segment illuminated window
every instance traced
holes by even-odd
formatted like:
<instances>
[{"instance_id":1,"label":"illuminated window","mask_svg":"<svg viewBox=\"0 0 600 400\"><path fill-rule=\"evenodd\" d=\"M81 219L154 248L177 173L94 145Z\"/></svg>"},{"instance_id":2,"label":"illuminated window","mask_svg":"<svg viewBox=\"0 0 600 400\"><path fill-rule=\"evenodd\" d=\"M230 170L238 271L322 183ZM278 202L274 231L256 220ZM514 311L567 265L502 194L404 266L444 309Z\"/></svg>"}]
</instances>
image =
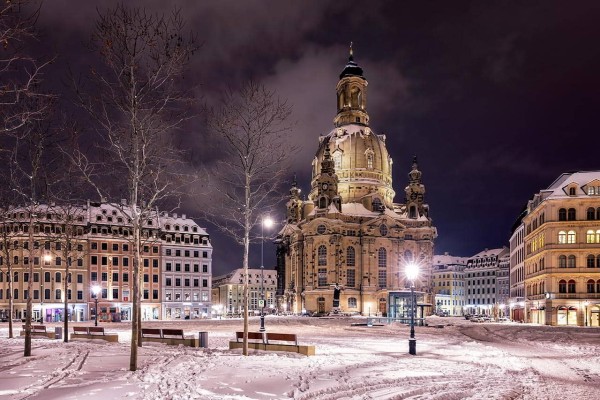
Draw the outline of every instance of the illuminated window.
<instances>
[{"instance_id":1,"label":"illuminated window","mask_svg":"<svg viewBox=\"0 0 600 400\"><path fill-rule=\"evenodd\" d=\"M586 234L586 242L589 243L595 243L595 232L592 230L588 230Z\"/></svg>"},{"instance_id":2,"label":"illuminated window","mask_svg":"<svg viewBox=\"0 0 600 400\"><path fill-rule=\"evenodd\" d=\"M596 190L595 190L596 188L592 186L589 186L588 189L588 195L594 195L596 194Z\"/></svg>"},{"instance_id":3,"label":"illuminated window","mask_svg":"<svg viewBox=\"0 0 600 400\"><path fill-rule=\"evenodd\" d=\"M561 244L566 244L567 242L567 235L565 231L560 231L558 235L558 243Z\"/></svg>"},{"instance_id":4,"label":"illuminated window","mask_svg":"<svg viewBox=\"0 0 600 400\"><path fill-rule=\"evenodd\" d=\"M567 243L571 244L575 244L576 242L576 235L575 231L571 230L572 231L568 231L567 236Z\"/></svg>"}]
</instances>

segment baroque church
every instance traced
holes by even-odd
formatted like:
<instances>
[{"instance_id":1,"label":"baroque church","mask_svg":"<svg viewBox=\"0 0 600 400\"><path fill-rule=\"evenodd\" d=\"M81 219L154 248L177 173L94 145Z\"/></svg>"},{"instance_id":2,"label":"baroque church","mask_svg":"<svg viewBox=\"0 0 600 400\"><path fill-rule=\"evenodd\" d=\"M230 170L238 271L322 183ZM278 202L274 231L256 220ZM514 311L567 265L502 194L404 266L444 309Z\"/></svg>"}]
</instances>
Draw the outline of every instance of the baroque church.
<instances>
[{"instance_id":1,"label":"baroque church","mask_svg":"<svg viewBox=\"0 0 600 400\"><path fill-rule=\"evenodd\" d=\"M294 178L287 205L287 220L277 238L278 295L280 310L296 313L344 313L403 318L408 316L410 301L410 281L406 278L405 269L408 264L417 263L420 271L414 283L419 316L431 314L431 279L430 275L434 240L437 234L424 199L425 189L415 156L408 176L408 185L404 188L404 201L396 204L392 176L392 159L386 147L386 137L375 133L371 128L367 107L367 83L362 68L355 62L351 48L348 62L341 73L337 87L337 113L334 119L334 128L328 134L319 137L318 149L312 163L311 189L307 199L301 199L300 191Z\"/></svg>"}]
</instances>

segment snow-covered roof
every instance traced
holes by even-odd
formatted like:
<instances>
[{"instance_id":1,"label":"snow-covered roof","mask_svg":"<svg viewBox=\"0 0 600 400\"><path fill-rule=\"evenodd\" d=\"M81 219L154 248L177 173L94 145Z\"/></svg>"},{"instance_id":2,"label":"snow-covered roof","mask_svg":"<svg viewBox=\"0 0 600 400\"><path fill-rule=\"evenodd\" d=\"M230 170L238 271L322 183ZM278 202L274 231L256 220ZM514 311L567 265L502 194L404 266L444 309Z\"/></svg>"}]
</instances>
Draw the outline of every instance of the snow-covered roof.
<instances>
[{"instance_id":1,"label":"snow-covered roof","mask_svg":"<svg viewBox=\"0 0 600 400\"><path fill-rule=\"evenodd\" d=\"M495 256L501 256L509 250L505 247L501 247L503 248L489 249L485 249L469 258L473 259L478 258L483 258Z\"/></svg>"},{"instance_id":2,"label":"snow-covered roof","mask_svg":"<svg viewBox=\"0 0 600 400\"><path fill-rule=\"evenodd\" d=\"M566 188L573 185L577 186L576 195L588 197L587 193L583 188L593 181L600 181L600 171L579 171L572 173L565 173L560 176L546 189L541 192L545 192L545 198L568 197L573 197Z\"/></svg>"},{"instance_id":3,"label":"snow-covered roof","mask_svg":"<svg viewBox=\"0 0 600 400\"><path fill-rule=\"evenodd\" d=\"M466 265L467 263L468 257L462 257L445 254L443 255L434 255L432 259L432 264L435 265L446 265L455 264Z\"/></svg>"}]
</instances>

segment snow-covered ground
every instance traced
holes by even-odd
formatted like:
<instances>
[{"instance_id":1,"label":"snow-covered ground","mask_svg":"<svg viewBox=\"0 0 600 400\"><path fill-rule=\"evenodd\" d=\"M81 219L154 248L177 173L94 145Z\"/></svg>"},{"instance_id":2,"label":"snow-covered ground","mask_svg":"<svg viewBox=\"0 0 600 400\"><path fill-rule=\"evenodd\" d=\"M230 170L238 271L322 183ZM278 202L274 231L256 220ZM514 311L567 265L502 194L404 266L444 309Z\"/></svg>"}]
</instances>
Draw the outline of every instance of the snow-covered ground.
<instances>
[{"instance_id":1,"label":"snow-covered ground","mask_svg":"<svg viewBox=\"0 0 600 400\"><path fill-rule=\"evenodd\" d=\"M473 323L460 318L429 318L430 326L416 328L417 356L408 355L409 327L399 324L371 327L350 325L362 320L354 318L326 319L303 317L267 317L267 331L298 334L301 344L316 345L316 355L308 357L293 353L251 351L251 356L243 357L240 350L228 350L228 342L242 326L242 320L216 320L146 323L145 326L184 328L186 335L209 331L209 347L205 349L147 343L140 349L139 371L129 372L129 324L103 324L108 332L118 332L120 343L78 340L66 344L62 341L34 338L33 357L23 358L23 338L7 339L7 323L0 324L0 399L290 399L561 399L567 397L575 399L600 399L600 328L552 327L507 323ZM258 319L252 318L250 330L258 330Z\"/></svg>"}]
</instances>

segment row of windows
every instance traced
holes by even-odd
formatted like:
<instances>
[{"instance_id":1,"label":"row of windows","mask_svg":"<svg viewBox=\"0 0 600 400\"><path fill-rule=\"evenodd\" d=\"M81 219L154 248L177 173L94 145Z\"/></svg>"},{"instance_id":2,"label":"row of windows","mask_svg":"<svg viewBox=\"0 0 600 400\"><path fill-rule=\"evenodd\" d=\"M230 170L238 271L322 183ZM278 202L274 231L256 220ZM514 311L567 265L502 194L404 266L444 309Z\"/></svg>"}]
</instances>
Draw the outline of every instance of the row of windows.
<instances>
[{"instance_id":1,"label":"row of windows","mask_svg":"<svg viewBox=\"0 0 600 400\"><path fill-rule=\"evenodd\" d=\"M179 257L183 255L185 257L190 257L190 253L191 254L190 250L184 250L183 252L179 249L175 249L174 256ZM166 249L165 250L165 255L167 256L171 256L174 254L173 253L172 249L168 248ZM195 258L199 258L199 251L195 250L196 251L193 251L193 257ZM207 250L202 252L202 257L204 258L208 258L208 254Z\"/></svg>"},{"instance_id":2,"label":"row of windows","mask_svg":"<svg viewBox=\"0 0 600 400\"><path fill-rule=\"evenodd\" d=\"M19 241L15 241L7 244L7 248L11 248L11 243L13 249L19 249L19 246L22 246L23 249L28 250L29 248L29 241L23 241L21 244ZM63 244L60 242L54 242L54 250L61 251L63 248ZM45 241L44 244L44 250L52 250L51 241ZM34 249L40 249L40 241L34 241ZM83 251L83 244L76 244L77 251ZM68 251L72 251L73 246L72 242L67 245ZM3 243L0 243L0 250L2 250L4 245Z\"/></svg>"},{"instance_id":3,"label":"row of windows","mask_svg":"<svg viewBox=\"0 0 600 400\"><path fill-rule=\"evenodd\" d=\"M575 255L568 255L570 256L563 255L558 256L558 264L559 268L576 268L576 259ZM586 266L589 268L593 268L595 267L600 268L600 255L595 256L590 254L586 259Z\"/></svg>"},{"instance_id":4,"label":"row of windows","mask_svg":"<svg viewBox=\"0 0 600 400\"><path fill-rule=\"evenodd\" d=\"M190 293L184 293L183 295L179 292L174 293L166 292L165 295L165 301L182 301L182 299L185 301L193 301L200 301L199 293L195 292L190 295ZM201 292L201 301L208 301L208 292ZM273 300L267 299L268 303L273 304ZM232 301L235 302L235 300Z\"/></svg>"},{"instance_id":5,"label":"row of windows","mask_svg":"<svg viewBox=\"0 0 600 400\"><path fill-rule=\"evenodd\" d=\"M494 294L496 293L495 288L496 287L488 288L481 288L474 289L476 288L470 289L468 289L467 294ZM471 291L472 289L472 293Z\"/></svg>"},{"instance_id":6,"label":"row of windows","mask_svg":"<svg viewBox=\"0 0 600 400\"><path fill-rule=\"evenodd\" d=\"M178 287L182 286L182 282L183 282L183 286L188 287L192 286L190 285L192 279L188 278L175 278L174 281L175 284L173 285L173 278L169 277L168 276L165 280L165 285L166 287L170 287L172 286ZM193 281L193 287L200 287L199 282L200 280L198 278L194 278ZM208 288L208 279L202 279L202 287L206 288L207 286Z\"/></svg>"},{"instance_id":7,"label":"row of windows","mask_svg":"<svg viewBox=\"0 0 600 400\"><path fill-rule=\"evenodd\" d=\"M574 208L564 209L566 208L561 208L558 212L558 221L572 221L576 220L576 209ZM587 220L600 220L600 207L597 208L589 207L586 211Z\"/></svg>"},{"instance_id":8,"label":"row of windows","mask_svg":"<svg viewBox=\"0 0 600 400\"><path fill-rule=\"evenodd\" d=\"M62 272L57 272L56 271L54 281L58 283L62 281ZM50 272L44 272L44 282L51 282L51 276L52 276ZM14 272L13 277L13 282L19 282L19 278L20 274L19 272ZM28 272L23 273L23 282L28 282L30 276ZM39 273L33 273L33 282L39 282ZM83 274L77 274L77 283L83 283ZM0 273L0 282L4 282L4 273ZM70 284L71 281L71 273L67 274L67 279Z\"/></svg>"},{"instance_id":9,"label":"row of windows","mask_svg":"<svg viewBox=\"0 0 600 400\"><path fill-rule=\"evenodd\" d=\"M54 261L54 266L60 266L64 263L61 257L56 257ZM52 257L44 257L44 265L49 267L52 263ZM30 261L30 257L23 257L22 259L23 265L29 265ZM83 267L83 259L79 257L76 261L76 265L79 267ZM33 257L33 265L40 265L40 257ZM14 256L13 259L12 265L18 265L20 260L18 256ZM73 265L72 261L73 261L71 257L68 257L67 262L69 265ZM2 256L0 256L0 266L4 264L4 260Z\"/></svg>"},{"instance_id":10,"label":"row of windows","mask_svg":"<svg viewBox=\"0 0 600 400\"><path fill-rule=\"evenodd\" d=\"M100 258L101 266L108 266L110 259L110 265L114 267L119 266L121 261L123 267L129 267L129 257L124 257L120 258L115 256L112 257L102 256ZM98 256L94 255L90 257L90 265L94 266L98 266ZM152 268L159 268L159 259L152 259ZM150 259L144 258L142 261L144 267L150 267Z\"/></svg>"},{"instance_id":11,"label":"row of windows","mask_svg":"<svg viewBox=\"0 0 600 400\"><path fill-rule=\"evenodd\" d=\"M44 289L44 300L50 300L63 301L62 296L62 290L57 288L54 292L54 298L51 298L52 291L49 289ZM7 300L9 296L9 289L0 289L0 300L4 299L5 295ZM33 300L40 300L40 290L33 290ZM19 289L13 289L13 294L12 298L15 300L19 300ZM29 295L28 290L23 290L23 298L20 300L27 300ZM83 291L79 290L77 293L77 300L83 300ZM71 289L67 289L67 296L68 300L72 300L72 293Z\"/></svg>"},{"instance_id":12,"label":"row of windows","mask_svg":"<svg viewBox=\"0 0 600 400\"><path fill-rule=\"evenodd\" d=\"M173 270L173 266L171 262L166 262L165 267L166 271L171 271ZM182 271L181 264L179 263L175 263L175 269L174 267L175 272L180 272ZM198 264L194 264L193 267L193 272L196 273L200 272L200 268ZM184 272L191 272L190 268L190 264L184 264ZM208 265L204 264L202 266L202 272L204 273L208 273Z\"/></svg>"}]
</instances>

